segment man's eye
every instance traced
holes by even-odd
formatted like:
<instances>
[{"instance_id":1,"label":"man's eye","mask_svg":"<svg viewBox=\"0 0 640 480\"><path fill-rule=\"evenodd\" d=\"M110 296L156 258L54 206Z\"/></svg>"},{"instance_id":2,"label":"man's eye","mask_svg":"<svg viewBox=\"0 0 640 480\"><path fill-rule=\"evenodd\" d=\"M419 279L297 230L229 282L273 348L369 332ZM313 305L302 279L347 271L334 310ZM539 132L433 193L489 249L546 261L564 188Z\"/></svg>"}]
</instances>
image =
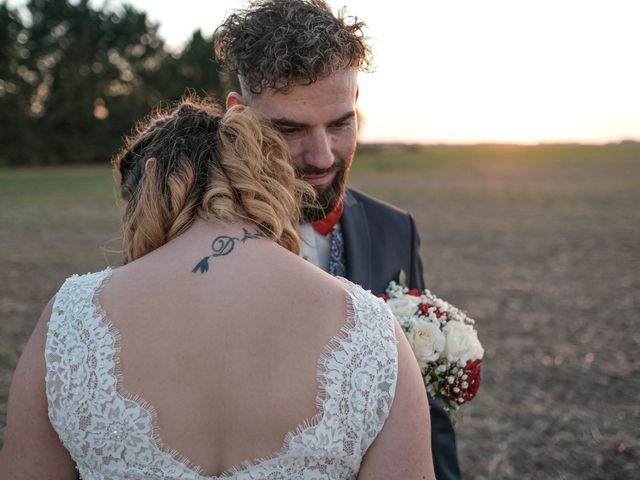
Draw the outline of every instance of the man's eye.
<instances>
[{"instance_id":1,"label":"man's eye","mask_svg":"<svg viewBox=\"0 0 640 480\"><path fill-rule=\"evenodd\" d=\"M277 128L279 132L284 135L293 135L298 133L302 130L301 129L296 127L283 127L281 126Z\"/></svg>"},{"instance_id":2,"label":"man's eye","mask_svg":"<svg viewBox=\"0 0 640 480\"><path fill-rule=\"evenodd\" d=\"M350 125L350 120L343 120L345 121L338 122L331 125L331 127L336 128L341 128L346 127Z\"/></svg>"}]
</instances>

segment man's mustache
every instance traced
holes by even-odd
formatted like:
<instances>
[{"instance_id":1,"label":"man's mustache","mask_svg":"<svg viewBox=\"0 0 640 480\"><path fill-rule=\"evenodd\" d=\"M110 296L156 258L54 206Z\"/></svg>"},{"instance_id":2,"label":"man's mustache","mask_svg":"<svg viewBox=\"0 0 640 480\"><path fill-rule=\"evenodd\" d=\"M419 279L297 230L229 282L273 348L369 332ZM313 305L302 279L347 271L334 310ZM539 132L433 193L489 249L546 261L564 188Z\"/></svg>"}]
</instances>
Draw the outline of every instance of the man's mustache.
<instances>
[{"instance_id":1,"label":"man's mustache","mask_svg":"<svg viewBox=\"0 0 640 480\"><path fill-rule=\"evenodd\" d=\"M312 166L307 166L300 168L296 168L296 175L301 178L307 175L322 175L336 171L340 170L344 167L345 161L341 160L336 162L329 167L325 169L320 168Z\"/></svg>"}]
</instances>

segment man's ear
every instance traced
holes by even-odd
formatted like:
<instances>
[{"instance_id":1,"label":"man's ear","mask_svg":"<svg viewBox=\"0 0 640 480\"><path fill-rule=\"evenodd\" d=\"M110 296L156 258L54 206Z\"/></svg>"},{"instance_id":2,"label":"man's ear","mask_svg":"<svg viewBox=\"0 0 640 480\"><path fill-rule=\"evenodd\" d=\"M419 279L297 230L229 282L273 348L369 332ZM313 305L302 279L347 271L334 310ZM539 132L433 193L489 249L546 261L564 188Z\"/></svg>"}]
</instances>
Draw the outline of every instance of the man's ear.
<instances>
[{"instance_id":1,"label":"man's ear","mask_svg":"<svg viewBox=\"0 0 640 480\"><path fill-rule=\"evenodd\" d=\"M242 95L236 92L231 92L227 95L226 100L226 105L227 109L228 109L235 105L246 105L246 101Z\"/></svg>"},{"instance_id":2,"label":"man's ear","mask_svg":"<svg viewBox=\"0 0 640 480\"><path fill-rule=\"evenodd\" d=\"M144 166L145 172L149 170L155 166L156 162L157 161L155 157L151 157L145 161L145 168Z\"/></svg>"}]
</instances>

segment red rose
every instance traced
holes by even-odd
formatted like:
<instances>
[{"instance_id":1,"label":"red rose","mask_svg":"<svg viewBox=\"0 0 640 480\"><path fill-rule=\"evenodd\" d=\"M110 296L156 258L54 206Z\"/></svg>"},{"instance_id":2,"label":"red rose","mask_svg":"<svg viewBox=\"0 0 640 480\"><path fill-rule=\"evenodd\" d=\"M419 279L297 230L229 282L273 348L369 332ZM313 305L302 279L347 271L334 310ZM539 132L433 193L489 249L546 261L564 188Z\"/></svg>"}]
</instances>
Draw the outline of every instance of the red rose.
<instances>
[{"instance_id":1,"label":"red rose","mask_svg":"<svg viewBox=\"0 0 640 480\"><path fill-rule=\"evenodd\" d=\"M427 303L420 303L418 306L419 311L424 315L427 316L429 315L429 309L434 307L434 305Z\"/></svg>"},{"instance_id":2,"label":"red rose","mask_svg":"<svg viewBox=\"0 0 640 480\"><path fill-rule=\"evenodd\" d=\"M463 381L461 377L457 377L453 383L446 386L444 391L445 395L459 405L458 398L462 398L465 403L471 401L477 393L480 386L480 370L481 359L467 362L462 372L467 375L467 379ZM462 388L462 383L466 381L468 385L466 389ZM454 389L458 389L457 393Z\"/></svg>"},{"instance_id":3,"label":"red rose","mask_svg":"<svg viewBox=\"0 0 640 480\"><path fill-rule=\"evenodd\" d=\"M463 370L467 377L466 381L468 385L467 389L462 390L462 396L466 402L470 401L474 398L478 391L480 386L481 380L481 359L477 359L473 361L468 361L466 365Z\"/></svg>"},{"instance_id":4,"label":"red rose","mask_svg":"<svg viewBox=\"0 0 640 480\"><path fill-rule=\"evenodd\" d=\"M443 315L445 316L445 320L449 320L449 317L447 313L440 310L439 308L435 307L435 305L427 303L421 303L418 305L418 309L423 315L428 316L429 314L429 309L434 308L435 308L435 312L434 313L437 319L440 319Z\"/></svg>"},{"instance_id":5,"label":"red rose","mask_svg":"<svg viewBox=\"0 0 640 480\"><path fill-rule=\"evenodd\" d=\"M414 288L415 289L410 289L407 293L410 295L419 297L421 294L419 290Z\"/></svg>"}]
</instances>

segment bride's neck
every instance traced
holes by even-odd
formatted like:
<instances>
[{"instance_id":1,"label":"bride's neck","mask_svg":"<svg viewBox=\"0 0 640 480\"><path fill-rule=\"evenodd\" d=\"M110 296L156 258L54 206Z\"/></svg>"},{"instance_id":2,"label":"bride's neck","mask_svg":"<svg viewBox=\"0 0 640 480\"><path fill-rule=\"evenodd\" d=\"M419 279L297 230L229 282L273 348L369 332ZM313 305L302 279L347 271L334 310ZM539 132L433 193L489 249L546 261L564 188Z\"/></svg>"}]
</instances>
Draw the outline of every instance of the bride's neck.
<instances>
[{"instance_id":1,"label":"bride's neck","mask_svg":"<svg viewBox=\"0 0 640 480\"><path fill-rule=\"evenodd\" d=\"M176 240L183 238L184 240L206 236L213 238L217 236L242 236L245 230L253 234L260 232L256 225L248 221L240 220L229 222L223 222L215 220L197 218L194 222L185 232L175 239Z\"/></svg>"},{"instance_id":2,"label":"bride's neck","mask_svg":"<svg viewBox=\"0 0 640 480\"><path fill-rule=\"evenodd\" d=\"M185 257L192 257L195 252L211 253L212 246L216 242L224 243L233 240L233 246L237 243L244 243L249 239L260 239L264 238L256 225L246 221L224 222L199 218L182 234L154 250L139 258L144 263L162 258L164 259L168 257L176 261Z\"/></svg>"}]
</instances>

